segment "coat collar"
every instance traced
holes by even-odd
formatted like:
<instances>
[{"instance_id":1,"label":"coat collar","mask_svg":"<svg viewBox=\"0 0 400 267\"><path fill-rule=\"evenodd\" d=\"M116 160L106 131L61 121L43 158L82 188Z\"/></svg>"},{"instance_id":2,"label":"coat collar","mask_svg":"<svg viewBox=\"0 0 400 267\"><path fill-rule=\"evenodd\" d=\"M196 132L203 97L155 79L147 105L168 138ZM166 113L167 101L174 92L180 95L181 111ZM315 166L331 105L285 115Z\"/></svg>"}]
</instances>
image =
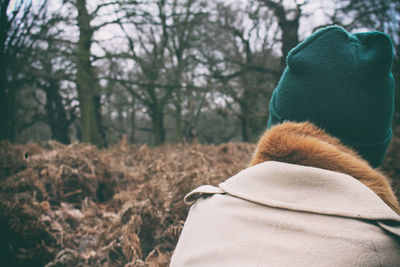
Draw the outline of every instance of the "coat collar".
<instances>
[{"instance_id":1,"label":"coat collar","mask_svg":"<svg viewBox=\"0 0 400 267\"><path fill-rule=\"evenodd\" d=\"M392 220L400 223L400 216L393 211L390 207L369 188L349 175L323 169L274 161L268 161L246 169L234 176L219 185L220 191L234 196L267 206L292 210L370 220ZM218 193L215 188L211 193Z\"/></svg>"}]
</instances>

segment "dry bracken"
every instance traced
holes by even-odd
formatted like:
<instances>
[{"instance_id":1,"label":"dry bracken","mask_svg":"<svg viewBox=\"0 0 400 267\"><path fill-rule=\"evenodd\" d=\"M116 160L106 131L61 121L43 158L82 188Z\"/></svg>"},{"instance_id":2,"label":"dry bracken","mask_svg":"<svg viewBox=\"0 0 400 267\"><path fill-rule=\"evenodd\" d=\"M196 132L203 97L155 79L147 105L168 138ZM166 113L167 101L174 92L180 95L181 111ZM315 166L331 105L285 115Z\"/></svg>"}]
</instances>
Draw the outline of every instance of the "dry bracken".
<instances>
[{"instance_id":1,"label":"dry bracken","mask_svg":"<svg viewBox=\"0 0 400 267\"><path fill-rule=\"evenodd\" d=\"M66 146L55 142L49 142L44 144L16 145L1 142L0 166L1 170L0 189L0 222L1 250L6 260L6 266L167 266L177 241L189 208L183 202L184 195L198 186L204 184L217 184L246 167L254 150L254 145L241 143L237 144L230 143L217 146L194 144L165 145L160 147L152 148L145 145L128 145L121 143L108 149L100 150L88 144L74 144Z\"/></svg>"}]
</instances>

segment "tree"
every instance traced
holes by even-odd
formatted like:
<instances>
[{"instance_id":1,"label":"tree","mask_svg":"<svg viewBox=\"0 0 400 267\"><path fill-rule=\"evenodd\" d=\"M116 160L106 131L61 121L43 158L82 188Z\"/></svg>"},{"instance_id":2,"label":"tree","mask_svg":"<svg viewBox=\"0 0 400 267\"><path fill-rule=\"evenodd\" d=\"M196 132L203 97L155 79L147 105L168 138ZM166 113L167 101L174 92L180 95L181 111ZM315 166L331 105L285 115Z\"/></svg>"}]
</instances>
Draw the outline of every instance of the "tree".
<instances>
[{"instance_id":1,"label":"tree","mask_svg":"<svg viewBox=\"0 0 400 267\"><path fill-rule=\"evenodd\" d=\"M119 78L125 74L126 70L124 70L122 61L110 55L108 65L104 66L104 76L107 78L105 88L105 102L103 106L103 111L105 111L107 122L105 123L108 127L106 128L109 134L108 136L116 137L118 142L124 135L129 136L129 143L136 143L136 114L138 106L136 103L135 98L129 92L131 85L127 85L118 81ZM125 88L126 85L129 88Z\"/></svg>"},{"instance_id":2,"label":"tree","mask_svg":"<svg viewBox=\"0 0 400 267\"><path fill-rule=\"evenodd\" d=\"M90 25L93 15L89 14L86 5L86 0L76 0L76 7L78 11L77 22L79 33L78 47L76 53L77 72L76 77L76 82L80 106L81 127L82 135L82 141L98 145L102 145L104 143L100 121L98 119L100 115L97 100L98 102L98 92L96 92L96 87L91 58L91 49L93 34L95 29Z\"/></svg>"},{"instance_id":3,"label":"tree","mask_svg":"<svg viewBox=\"0 0 400 267\"><path fill-rule=\"evenodd\" d=\"M286 66L286 59L288 54L290 50L296 46L299 42L299 34L298 34L300 19L302 17L302 13L301 6L305 4L305 2L300 4L296 1L292 1L292 5L296 6L293 8L286 7L282 0L277 1L275 0L258 0L261 6L265 6L272 11L276 19L280 30L281 36L280 43L281 41L281 50L282 54L281 61L281 70L283 71Z\"/></svg>"},{"instance_id":4,"label":"tree","mask_svg":"<svg viewBox=\"0 0 400 267\"><path fill-rule=\"evenodd\" d=\"M198 49L198 42L200 38L201 25L205 23L209 13L205 10L205 1L192 1L194 0L180 1L174 0L172 4L172 10L171 17L172 21L168 28L169 30L169 57L171 66L169 72L173 78L168 82L175 87L173 91L173 105L175 109L176 133L176 138L179 142L183 140L183 108L184 103L188 101L192 95L194 86L193 81L185 79L194 76L185 74L193 73L197 63L194 59Z\"/></svg>"},{"instance_id":5,"label":"tree","mask_svg":"<svg viewBox=\"0 0 400 267\"><path fill-rule=\"evenodd\" d=\"M211 36L207 36L208 41L204 41L206 48L203 49L203 56L210 70L212 76L219 84L218 90L224 96L226 107L239 118L242 140L247 142L253 139L253 136L258 136L260 131L265 129L266 118L267 114L267 103L273 87L278 79L280 74L280 69L278 57L274 56L272 48L275 46L275 31L264 30L271 26L271 17L266 17L260 18L243 13L240 9L234 9L230 6L218 5L215 17L215 21L210 25L215 31L209 30ZM247 19L247 25L243 22Z\"/></svg>"},{"instance_id":6,"label":"tree","mask_svg":"<svg viewBox=\"0 0 400 267\"><path fill-rule=\"evenodd\" d=\"M24 73L28 64L33 56L33 47L44 31L41 25L37 25L37 21L44 21L43 18L46 17L46 0L40 6L35 8L31 2L26 2L22 1L15 3L14 9L10 12L10 0L1 0L0 3L0 140L6 139L14 142L16 133L15 123L17 119L15 115L17 107L15 104L17 91L21 89L29 80Z\"/></svg>"},{"instance_id":7,"label":"tree","mask_svg":"<svg viewBox=\"0 0 400 267\"><path fill-rule=\"evenodd\" d=\"M105 134L102 123L101 106L101 94L95 62L104 58L95 56L92 52L92 47L94 43L100 43L94 38L95 33L107 26L118 23L122 23L128 16L126 10L132 10L131 6L137 5L136 1L121 0L119 1L104 1L100 3L95 3L94 7L89 12L87 0L72 0L65 2L74 9L71 11L77 11L76 19L72 24L76 25L79 33L79 37L76 43L77 48L74 54L76 66L76 74L75 81L78 94L80 113L81 141L88 142L100 146L105 145ZM69 18L65 17L64 22L71 23ZM115 11L110 13L110 9Z\"/></svg>"},{"instance_id":8,"label":"tree","mask_svg":"<svg viewBox=\"0 0 400 267\"><path fill-rule=\"evenodd\" d=\"M151 119L152 125L153 143L158 146L166 141L166 132L164 122L164 112L167 105L171 98L174 87L166 82L165 69L165 56L167 51L168 39L167 18L165 13L166 3L164 0L154 2L158 12L157 16L151 16L145 13L142 17L142 22L138 24L141 26L137 28L135 23L131 23L135 28L136 38L129 34L124 25L120 24L121 29L124 31L129 47L128 53L122 56L128 57L136 63L137 69L129 75L129 79L119 79L119 82L123 83L125 87L131 93L132 97L141 102L146 108L147 113Z\"/></svg>"},{"instance_id":9,"label":"tree","mask_svg":"<svg viewBox=\"0 0 400 267\"><path fill-rule=\"evenodd\" d=\"M44 91L46 98L46 100L44 105L46 113L43 119L50 127L53 139L65 144L70 144L69 132L69 128L76 118L76 106L71 106L71 100L67 97L63 97L60 83L67 80L72 81L72 70L68 70L71 66L71 62L66 61L65 58L51 62L61 56L58 55L59 49L53 42L55 37L51 36L47 36L47 46L45 51L39 48L35 49L38 56L41 55L38 61L39 69L35 69L33 65L31 71L38 88ZM62 49L66 50L65 44Z\"/></svg>"}]
</instances>

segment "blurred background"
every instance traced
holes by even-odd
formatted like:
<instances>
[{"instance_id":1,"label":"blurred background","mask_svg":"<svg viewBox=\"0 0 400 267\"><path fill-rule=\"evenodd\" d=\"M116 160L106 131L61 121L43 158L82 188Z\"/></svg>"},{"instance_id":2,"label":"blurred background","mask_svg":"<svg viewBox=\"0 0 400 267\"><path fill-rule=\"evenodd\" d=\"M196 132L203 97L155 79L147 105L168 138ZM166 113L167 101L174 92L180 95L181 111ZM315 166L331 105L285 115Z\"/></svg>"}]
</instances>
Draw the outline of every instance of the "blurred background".
<instances>
[{"instance_id":1,"label":"blurred background","mask_svg":"<svg viewBox=\"0 0 400 267\"><path fill-rule=\"evenodd\" d=\"M181 142L220 143L232 141L254 142L266 128L269 99L285 66L285 58L289 50L314 31L325 26L337 24L352 32L378 30L391 34L395 49L393 72L396 79L396 110L394 126L400 126L400 0L245 0L235 1L187 0L112 0L108 1L92 0L50 0L46 1L0 0L0 139L18 143L38 142L52 139L66 144L76 141L88 142L103 148L124 138L130 143L145 143L156 145Z\"/></svg>"}]
</instances>

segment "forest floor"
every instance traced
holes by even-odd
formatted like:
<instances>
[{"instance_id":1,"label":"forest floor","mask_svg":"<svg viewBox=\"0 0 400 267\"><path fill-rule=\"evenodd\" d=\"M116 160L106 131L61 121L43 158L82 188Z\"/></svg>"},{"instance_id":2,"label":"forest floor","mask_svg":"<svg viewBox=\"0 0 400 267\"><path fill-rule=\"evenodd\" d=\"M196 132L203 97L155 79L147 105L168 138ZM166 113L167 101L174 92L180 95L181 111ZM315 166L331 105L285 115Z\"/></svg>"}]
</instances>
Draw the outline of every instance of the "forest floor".
<instances>
[{"instance_id":1,"label":"forest floor","mask_svg":"<svg viewBox=\"0 0 400 267\"><path fill-rule=\"evenodd\" d=\"M6 142L0 143L0 252L3 266L140 266L167 266L177 241L189 208L183 202L184 195L201 184L216 185L246 167L255 148L255 144L239 143L228 143L220 145L180 144L151 148L145 145L127 145L124 141L110 148L100 150L90 145L82 144L63 145L56 142L47 142L42 144L12 145ZM383 166L382 171L390 177L396 194L400 198L400 138L394 138ZM396 130L397 136L400 136L400 129Z\"/></svg>"}]
</instances>

